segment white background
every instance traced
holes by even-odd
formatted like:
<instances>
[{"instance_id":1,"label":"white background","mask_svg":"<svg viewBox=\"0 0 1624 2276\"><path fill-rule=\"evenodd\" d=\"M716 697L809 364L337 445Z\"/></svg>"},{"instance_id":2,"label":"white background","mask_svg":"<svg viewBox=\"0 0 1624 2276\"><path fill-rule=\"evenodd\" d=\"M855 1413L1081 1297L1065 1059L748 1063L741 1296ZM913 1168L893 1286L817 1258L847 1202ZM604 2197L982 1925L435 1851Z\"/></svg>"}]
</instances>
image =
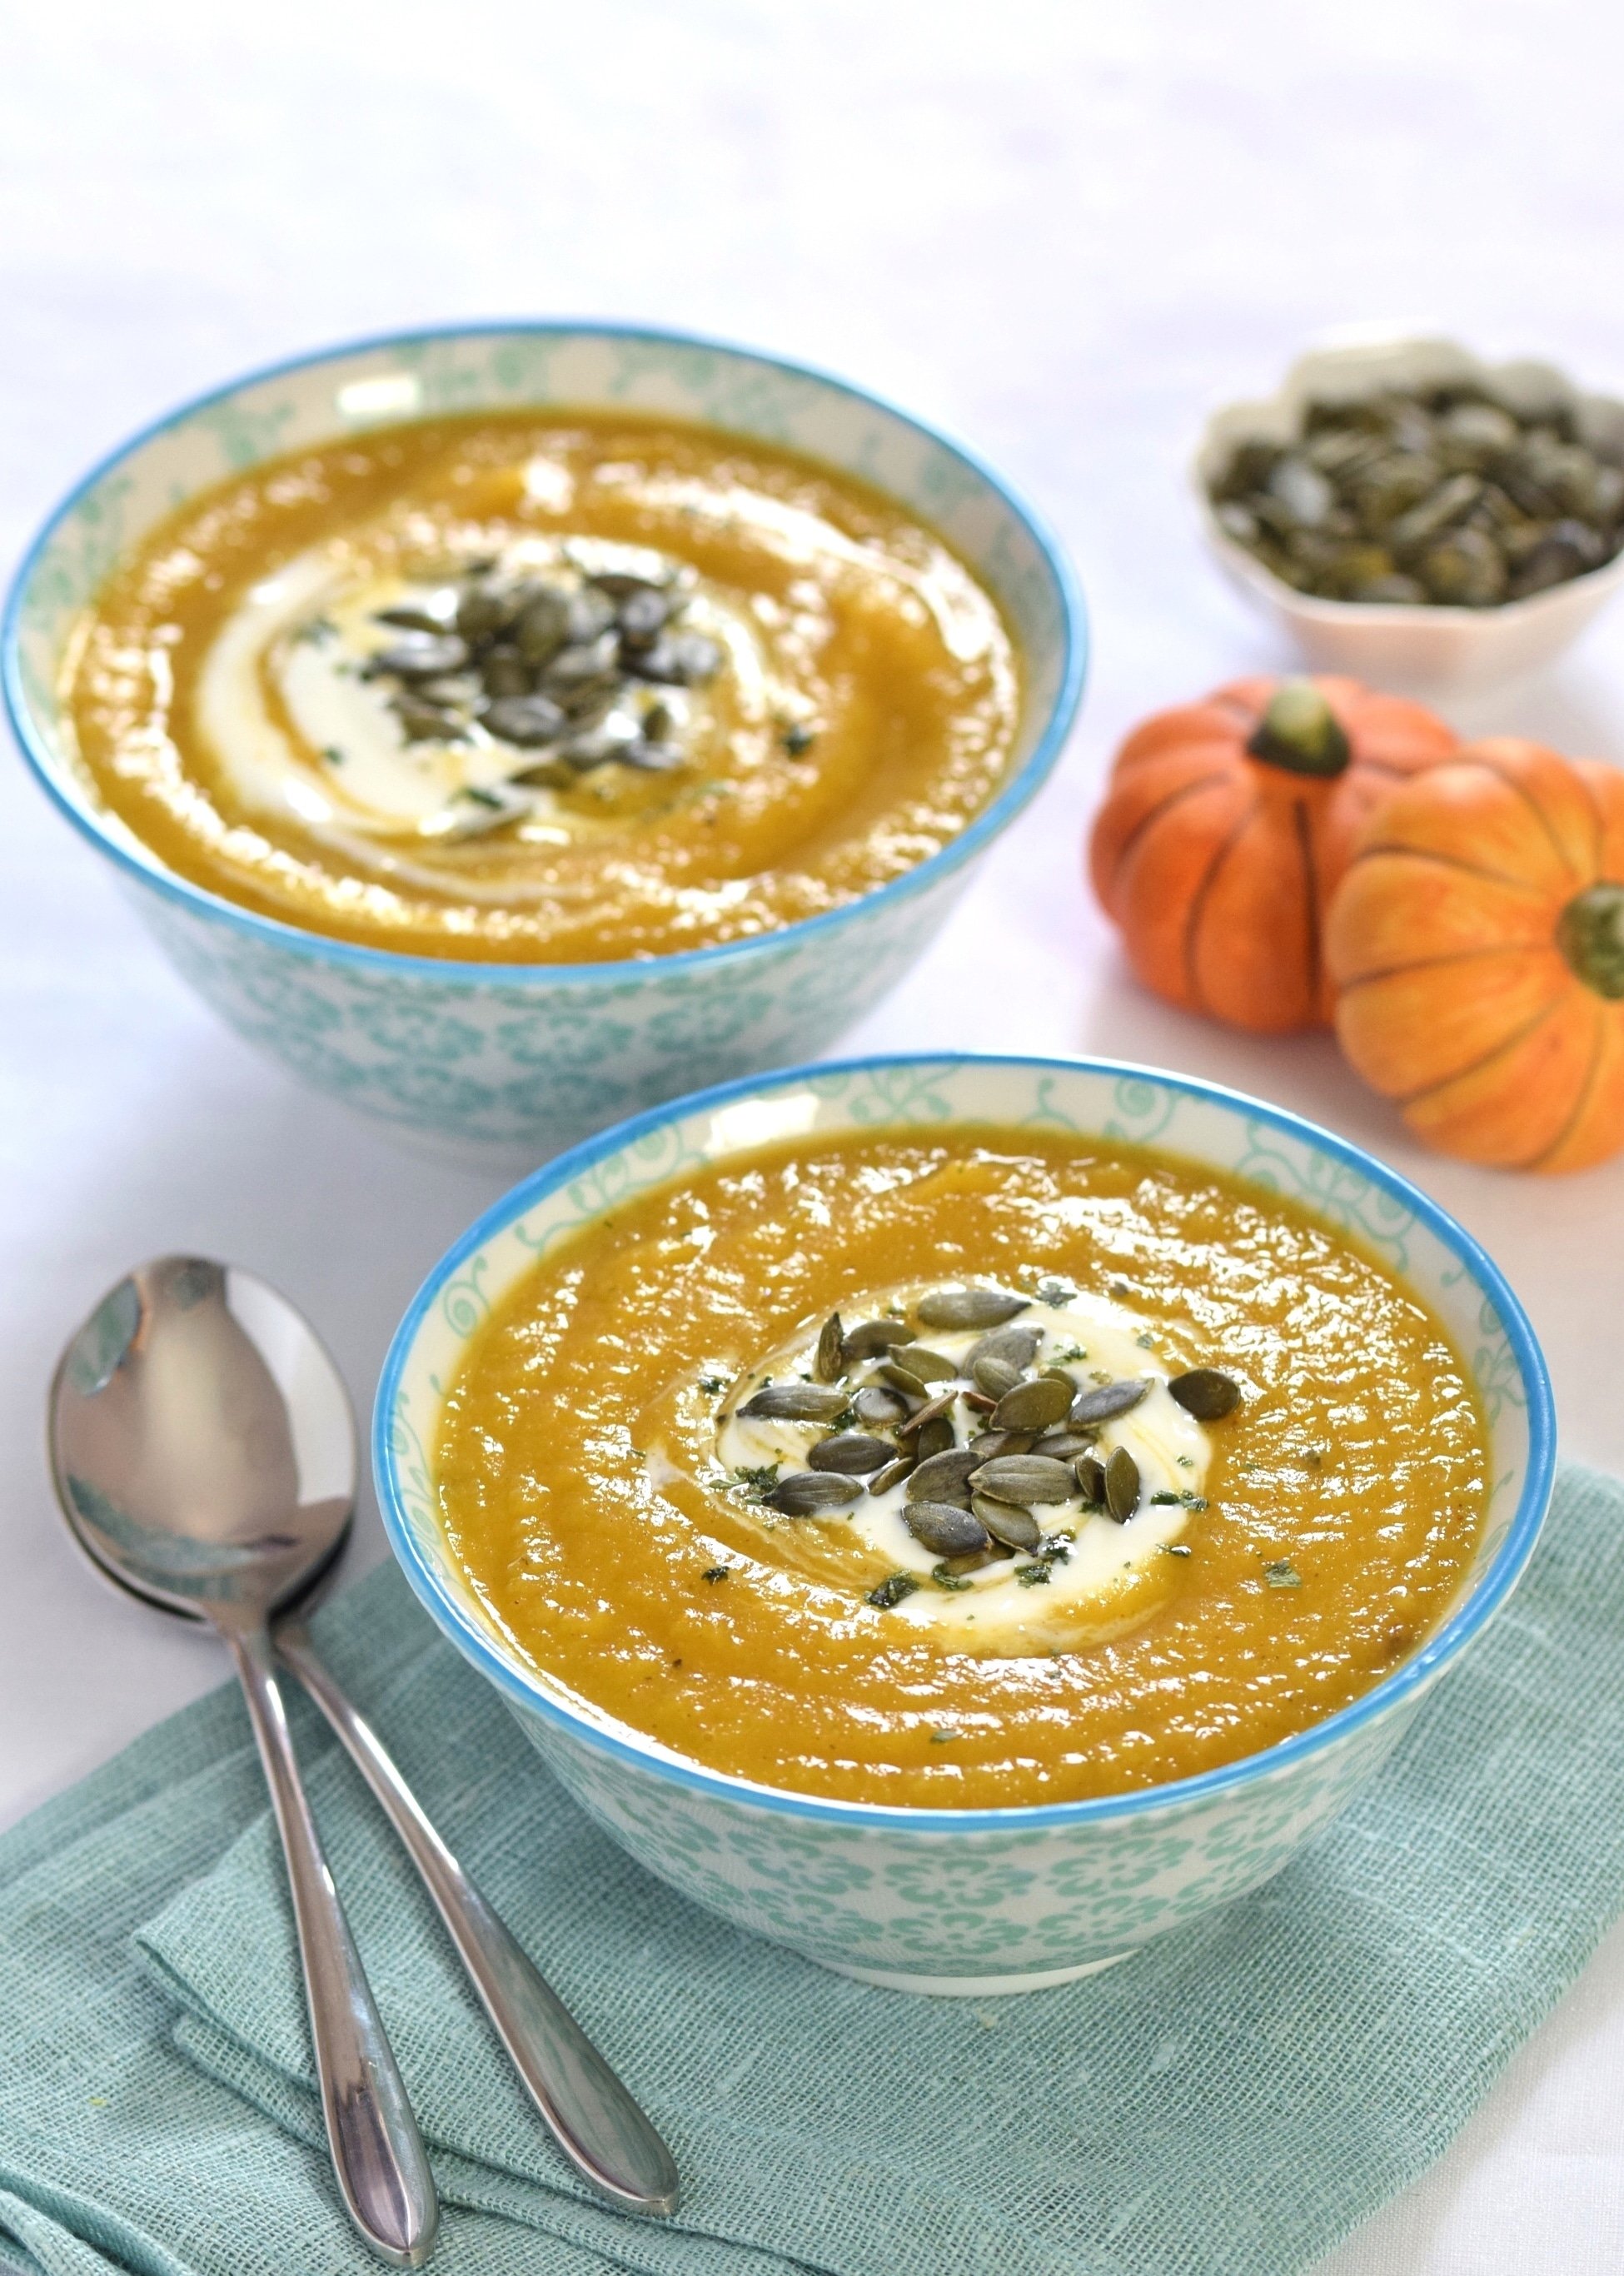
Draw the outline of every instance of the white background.
<instances>
[{"instance_id":1,"label":"white background","mask_svg":"<svg viewBox=\"0 0 1624 2276\"><path fill-rule=\"evenodd\" d=\"M1617 1320L1624 1273L1624 1162L1567 1182L1518 1181L1420 1155L1321 1039L1254 1043L1165 1010L1134 989L1079 883L1079 846L1110 748L1136 715L1283 656L1199 554L1180 479L1194 431L1214 402L1268 389L1309 334L1356 319L1450 330L1487 353L1538 352L1624 393L1620 19L1607 0L1377 0L1356 10L1299 0L1176 0L1139 7L1032 0L588 0L577 6L289 0L254 11L189 0L38 0L0 19L0 551L9 562L68 482L133 426L243 367L368 330L475 315L603 314L718 331L839 368L965 434L1036 497L1074 551L1097 643L1082 725L1056 781L994 853L938 947L850 1043L1104 1051L1219 1077L1328 1121L1415 1176L1488 1243L1528 1303L1553 1364L1567 1453L1624 1469ZM198 1007L148 945L105 873L10 762L0 764L0 1820L49 1795L222 1673L209 1647L101 1593L59 1536L40 1453L42 1396L59 1339L130 1262L193 1247L252 1264L285 1286L332 1341L363 1411L391 1330L427 1265L493 1194L479 1178L420 1162L261 1063ZM1624 2227L1624 1938L1618 1933L1440 2166L1328 2265L1339 2276L1616 2269ZM1624 762L1624 612L1615 611L1545 680L1455 721L1538 733L1562 747ZM357 1560L382 1546L368 1509Z\"/></svg>"}]
</instances>

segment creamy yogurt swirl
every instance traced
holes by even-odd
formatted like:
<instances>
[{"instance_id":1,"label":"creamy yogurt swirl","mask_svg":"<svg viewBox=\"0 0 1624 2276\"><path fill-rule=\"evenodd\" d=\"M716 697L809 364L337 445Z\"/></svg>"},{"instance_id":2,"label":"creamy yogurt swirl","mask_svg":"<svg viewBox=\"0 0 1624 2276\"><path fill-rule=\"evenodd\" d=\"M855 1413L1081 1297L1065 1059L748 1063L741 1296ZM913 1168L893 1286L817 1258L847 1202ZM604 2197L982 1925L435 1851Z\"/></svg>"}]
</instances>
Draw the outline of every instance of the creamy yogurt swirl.
<instances>
[{"instance_id":1,"label":"creamy yogurt swirl","mask_svg":"<svg viewBox=\"0 0 1624 2276\"><path fill-rule=\"evenodd\" d=\"M1064 1499L1035 1505L1041 1545L960 1570L909 1529L907 1479L870 1490L883 1470L861 1479L862 1491L843 1506L803 1517L775 1514L764 1496L786 1476L805 1472L812 1448L833 1429L854 1427L848 1416L802 1421L740 1412L763 1386L816 1383L816 1322L739 1377L725 1397L715 1438L718 1482L746 1483L761 1497L764 1527L817 1527L824 1538L849 1545L853 1588L867 1596L877 1577L907 1575L887 1612L906 1630L960 1651L1024 1654L1103 1639L1162 1597L1193 1513L1202 1509L1213 1446L1209 1430L1169 1393L1168 1385L1180 1370L1163 1357L1151 1323L1114 1297L1052 1286L1012 1322L1036 1339L1026 1377L1050 1371L1069 1377L1079 1397L1112 1385L1143 1386L1131 1407L1078 1430L1103 1464L1118 1446L1131 1454L1140 1479L1137 1504L1124 1522L1086 1501L1080 1485ZM945 1413L955 1448L968 1447L990 1422L968 1375L927 1385L934 1400L953 1394ZM919 1330L920 1344L965 1368L987 1331L982 1328ZM854 1317L910 1315L922 1291L915 1287L872 1294ZM884 1385L884 1354L846 1371L841 1387L850 1395ZM909 1347L900 1345L891 1356L906 1369Z\"/></svg>"}]
</instances>

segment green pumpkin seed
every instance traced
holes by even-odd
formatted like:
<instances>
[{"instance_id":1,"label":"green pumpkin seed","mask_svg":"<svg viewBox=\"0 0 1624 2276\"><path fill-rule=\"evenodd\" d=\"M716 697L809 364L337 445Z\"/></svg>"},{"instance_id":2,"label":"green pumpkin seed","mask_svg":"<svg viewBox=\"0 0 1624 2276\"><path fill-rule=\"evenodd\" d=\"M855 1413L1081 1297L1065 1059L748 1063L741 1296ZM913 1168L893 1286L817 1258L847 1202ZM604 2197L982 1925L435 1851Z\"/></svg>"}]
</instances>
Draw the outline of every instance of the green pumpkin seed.
<instances>
[{"instance_id":1,"label":"green pumpkin seed","mask_svg":"<svg viewBox=\"0 0 1624 2276\"><path fill-rule=\"evenodd\" d=\"M996 1401L1015 1387L1021 1379L1021 1369L995 1357L983 1357L974 1363L969 1371L978 1389Z\"/></svg>"},{"instance_id":2,"label":"green pumpkin seed","mask_svg":"<svg viewBox=\"0 0 1624 2276\"><path fill-rule=\"evenodd\" d=\"M812 1445L807 1456L808 1466L815 1471L862 1477L885 1466L893 1459L892 1449L883 1440L861 1431L842 1432Z\"/></svg>"},{"instance_id":3,"label":"green pumpkin seed","mask_svg":"<svg viewBox=\"0 0 1624 2276\"><path fill-rule=\"evenodd\" d=\"M928 1501L916 1501L907 1504L903 1514L910 1532L928 1549L943 1557L962 1556L986 1548L989 1536L986 1528L968 1509Z\"/></svg>"},{"instance_id":4,"label":"green pumpkin seed","mask_svg":"<svg viewBox=\"0 0 1624 2276\"><path fill-rule=\"evenodd\" d=\"M1065 1464L1032 1454L1000 1455L981 1464L972 1475L972 1489L997 1498L1026 1506L1066 1501L1075 1494L1076 1483L1073 1471Z\"/></svg>"},{"instance_id":5,"label":"green pumpkin seed","mask_svg":"<svg viewBox=\"0 0 1624 2276\"><path fill-rule=\"evenodd\" d=\"M1034 1362L1042 1341L1044 1330L1036 1325L1006 1325L984 1333L966 1355L963 1364L970 1371L983 1360L990 1360L1010 1368L1019 1376Z\"/></svg>"},{"instance_id":6,"label":"green pumpkin seed","mask_svg":"<svg viewBox=\"0 0 1624 2276\"><path fill-rule=\"evenodd\" d=\"M914 1410L903 1423L897 1426L896 1435L900 1438L916 1437L926 1429L949 1417L959 1396L956 1389L951 1389ZM951 1433L952 1426L950 1421L948 1426Z\"/></svg>"},{"instance_id":7,"label":"green pumpkin seed","mask_svg":"<svg viewBox=\"0 0 1624 2276\"><path fill-rule=\"evenodd\" d=\"M935 1415L929 1418L917 1431L914 1437L914 1446L921 1463L952 1448L955 1443L955 1434L952 1423L946 1415Z\"/></svg>"},{"instance_id":8,"label":"green pumpkin seed","mask_svg":"<svg viewBox=\"0 0 1624 2276\"><path fill-rule=\"evenodd\" d=\"M959 1363L916 1342L908 1347L906 1364L908 1371L926 1384L958 1380L960 1373Z\"/></svg>"},{"instance_id":9,"label":"green pumpkin seed","mask_svg":"<svg viewBox=\"0 0 1624 2276\"><path fill-rule=\"evenodd\" d=\"M1044 1377L1019 1384L1000 1398L992 1420L996 1428L1039 1432L1049 1430L1066 1416L1072 1406L1074 1386L1069 1376L1061 1381Z\"/></svg>"},{"instance_id":10,"label":"green pumpkin seed","mask_svg":"<svg viewBox=\"0 0 1624 2276\"><path fill-rule=\"evenodd\" d=\"M879 1363L876 1370L878 1378L915 1400L924 1400L928 1395L924 1381L898 1362L885 1361Z\"/></svg>"},{"instance_id":11,"label":"green pumpkin seed","mask_svg":"<svg viewBox=\"0 0 1624 2276\"><path fill-rule=\"evenodd\" d=\"M1091 1431L1075 1432L1066 1428L1044 1435L1035 1441L1030 1451L1038 1455L1065 1462L1074 1462L1079 1456L1089 1451L1095 1442Z\"/></svg>"},{"instance_id":12,"label":"green pumpkin seed","mask_svg":"<svg viewBox=\"0 0 1624 2276\"><path fill-rule=\"evenodd\" d=\"M767 1506L785 1515L795 1517L825 1514L847 1506L861 1497L863 1489L858 1478L809 1470L792 1473L784 1478L763 1498Z\"/></svg>"},{"instance_id":13,"label":"green pumpkin seed","mask_svg":"<svg viewBox=\"0 0 1624 2276\"><path fill-rule=\"evenodd\" d=\"M1070 1407L1068 1419L1073 1428L1087 1428L1111 1420L1129 1411L1142 1400L1151 1386L1143 1378L1135 1380L1119 1380L1079 1393Z\"/></svg>"},{"instance_id":14,"label":"green pumpkin seed","mask_svg":"<svg viewBox=\"0 0 1624 2276\"><path fill-rule=\"evenodd\" d=\"M1210 1368L1196 1368L1171 1379L1167 1388L1174 1400L1195 1419L1204 1422L1216 1421L1230 1414L1241 1402L1241 1388L1226 1375Z\"/></svg>"},{"instance_id":15,"label":"green pumpkin seed","mask_svg":"<svg viewBox=\"0 0 1624 2276\"><path fill-rule=\"evenodd\" d=\"M842 1371L842 1354L844 1334L840 1316L836 1311L828 1317L820 1331L815 1359L814 1370L818 1381L828 1384L833 1383Z\"/></svg>"},{"instance_id":16,"label":"green pumpkin seed","mask_svg":"<svg viewBox=\"0 0 1624 2276\"><path fill-rule=\"evenodd\" d=\"M845 1334L842 1354L848 1362L875 1356L894 1347L909 1344L916 1340L916 1331L900 1321L878 1318L861 1323Z\"/></svg>"},{"instance_id":17,"label":"green pumpkin seed","mask_svg":"<svg viewBox=\"0 0 1624 2276\"><path fill-rule=\"evenodd\" d=\"M1103 1507L1106 1499L1105 1465L1097 1455L1089 1453L1077 1459L1074 1468L1082 1500L1091 1507Z\"/></svg>"},{"instance_id":18,"label":"green pumpkin seed","mask_svg":"<svg viewBox=\"0 0 1624 2276\"><path fill-rule=\"evenodd\" d=\"M917 1317L927 1327L952 1330L993 1327L1028 1309L1030 1300L997 1288L968 1287L935 1291L921 1300L915 1308Z\"/></svg>"},{"instance_id":19,"label":"green pumpkin seed","mask_svg":"<svg viewBox=\"0 0 1624 2276\"><path fill-rule=\"evenodd\" d=\"M981 1467L981 1459L972 1449L955 1446L921 1460L907 1483L907 1499L956 1501L962 1493L968 1501L968 1482L972 1472Z\"/></svg>"},{"instance_id":20,"label":"green pumpkin seed","mask_svg":"<svg viewBox=\"0 0 1624 2276\"><path fill-rule=\"evenodd\" d=\"M978 1493L971 1498L971 1511L994 1539L1012 1549L1034 1549L1041 1539L1041 1528L1030 1510Z\"/></svg>"},{"instance_id":21,"label":"green pumpkin seed","mask_svg":"<svg viewBox=\"0 0 1624 2276\"><path fill-rule=\"evenodd\" d=\"M874 1385L861 1386L852 1397L853 1412L859 1422L871 1428L890 1429L905 1419L908 1411L907 1403L899 1392Z\"/></svg>"},{"instance_id":22,"label":"green pumpkin seed","mask_svg":"<svg viewBox=\"0 0 1624 2276\"><path fill-rule=\"evenodd\" d=\"M1133 1456L1125 1446L1117 1446L1112 1453L1104 1467L1105 1502L1111 1516L1119 1524L1127 1522L1139 1506L1142 1488L1139 1468Z\"/></svg>"},{"instance_id":23,"label":"green pumpkin seed","mask_svg":"<svg viewBox=\"0 0 1624 2276\"><path fill-rule=\"evenodd\" d=\"M884 1494L909 1476L915 1466L912 1455L901 1455L889 1461L870 1477L868 1485L868 1492L874 1497Z\"/></svg>"},{"instance_id":24,"label":"green pumpkin seed","mask_svg":"<svg viewBox=\"0 0 1624 2276\"><path fill-rule=\"evenodd\" d=\"M736 1410L740 1419L829 1421L845 1410L847 1401L843 1390L808 1383L789 1382L763 1385Z\"/></svg>"}]
</instances>

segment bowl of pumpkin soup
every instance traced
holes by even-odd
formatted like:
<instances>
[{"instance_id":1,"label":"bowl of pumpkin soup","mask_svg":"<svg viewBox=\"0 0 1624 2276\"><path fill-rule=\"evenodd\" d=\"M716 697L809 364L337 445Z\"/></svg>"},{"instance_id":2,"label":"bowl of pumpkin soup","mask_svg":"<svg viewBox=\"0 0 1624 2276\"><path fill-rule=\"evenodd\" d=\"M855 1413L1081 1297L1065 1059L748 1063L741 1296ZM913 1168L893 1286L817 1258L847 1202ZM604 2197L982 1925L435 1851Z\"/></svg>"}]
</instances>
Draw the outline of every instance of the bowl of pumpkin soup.
<instances>
[{"instance_id":1,"label":"bowl of pumpkin soup","mask_svg":"<svg viewBox=\"0 0 1624 2276\"><path fill-rule=\"evenodd\" d=\"M1081 687L1081 604L1057 544L998 476L922 422L839 380L736 346L613 325L536 322L400 335L301 358L194 402L114 454L52 516L18 576L4 636L5 694L21 747L48 792L111 865L163 949L229 1023L307 1081L424 1142L532 1163L611 1119L708 1082L816 1053L899 977L945 917L975 860L1036 789L1059 755Z\"/></svg>"},{"instance_id":2,"label":"bowl of pumpkin soup","mask_svg":"<svg viewBox=\"0 0 1624 2276\"><path fill-rule=\"evenodd\" d=\"M1550 1388L1517 1300L1476 1243L1423 1194L1356 1148L1275 1108L1187 1078L1099 1062L934 1057L815 1066L704 1093L609 1131L520 1185L436 1267L394 1339L376 1409L375 1460L386 1526L410 1582L447 1635L501 1693L565 1787L643 1865L741 1926L869 1981L936 1992L1028 1989L1102 1967L1267 1879L1369 1779L1515 1584L1544 1517L1554 1459Z\"/></svg>"}]
</instances>

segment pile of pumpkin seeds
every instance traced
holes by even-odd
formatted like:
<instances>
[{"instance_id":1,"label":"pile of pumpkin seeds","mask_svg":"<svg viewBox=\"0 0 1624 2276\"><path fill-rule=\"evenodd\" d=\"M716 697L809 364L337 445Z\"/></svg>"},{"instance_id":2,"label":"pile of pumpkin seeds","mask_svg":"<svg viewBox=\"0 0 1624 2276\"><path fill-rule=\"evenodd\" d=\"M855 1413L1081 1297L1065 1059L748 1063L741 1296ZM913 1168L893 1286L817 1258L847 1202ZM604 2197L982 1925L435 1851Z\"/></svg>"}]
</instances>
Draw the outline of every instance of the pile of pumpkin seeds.
<instances>
[{"instance_id":1,"label":"pile of pumpkin seeds","mask_svg":"<svg viewBox=\"0 0 1624 2276\"><path fill-rule=\"evenodd\" d=\"M1574 411L1558 402L1522 409L1478 385L1454 385L1413 392L1388 391L1352 402L1309 402L1294 442L1241 441L1210 489L1220 527L1286 584L1302 592L1342 601L1488 608L1545 590L1603 565L1624 546L1624 467L1582 438Z\"/></svg>"},{"instance_id":2,"label":"pile of pumpkin seeds","mask_svg":"<svg viewBox=\"0 0 1624 2276\"><path fill-rule=\"evenodd\" d=\"M378 612L376 619L392 636L362 666L366 677L383 683L406 741L467 741L474 724L513 753L513 767L502 781L461 793L471 807L462 834L503 828L532 809L530 790L566 787L585 774L611 763L653 774L672 772L686 762L677 709L667 692L707 684L721 671L725 654L717 641L680 623L691 591L677 568L651 556L646 567L587 567L574 579L564 568L550 575L512 573L493 560L476 564L456 578Z\"/></svg>"},{"instance_id":3,"label":"pile of pumpkin seeds","mask_svg":"<svg viewBox=\"0 0 1624 2276\"><path fill-rule=\"evenodd\" d=\"M1081 1501L1082 1515L1103 1514L1125 1525L1140 1507L1144 1491L1137 1463L1126 1445L1099 1453L1100 1426L1133 1410L1152 1388L1150 1377L1080 1384L1064 1366L1043 1364L1046 1329L1024 1318L1033 1300L1001 1288L976 1286L934 1290L914 1305L912 1320L889 1314L847 1325L837 1312L823 1324L809 1380L766 1381L735 1409L739 1419L821 1424L803 1468L759 1480L761 1502L789 1519L831 1515L902 1483L907 1529L938 1561L930 1576L940 1588L964 1589L975 1571L1013 1559L1016 1579L1028 1587L1049 1582L1052 1566L1067 1559L1074 1531L1046 1530L1043 1515ZM1214 1421L1233 1411L1242 1394L1232 1377L1201 1367L1172 1378L1168 1391L1196 1420ZM868 1595L871 1605L890 1609L922 1584L913 1572L892 1574ZM966 1353L952 1358L929 1344L929 1332L980 1331ZM957 1417L968 1422L968 1438L960 1444ZM1164 1498L1204 1506L1197 1496Z\"/></svg>"}]
</instances>

